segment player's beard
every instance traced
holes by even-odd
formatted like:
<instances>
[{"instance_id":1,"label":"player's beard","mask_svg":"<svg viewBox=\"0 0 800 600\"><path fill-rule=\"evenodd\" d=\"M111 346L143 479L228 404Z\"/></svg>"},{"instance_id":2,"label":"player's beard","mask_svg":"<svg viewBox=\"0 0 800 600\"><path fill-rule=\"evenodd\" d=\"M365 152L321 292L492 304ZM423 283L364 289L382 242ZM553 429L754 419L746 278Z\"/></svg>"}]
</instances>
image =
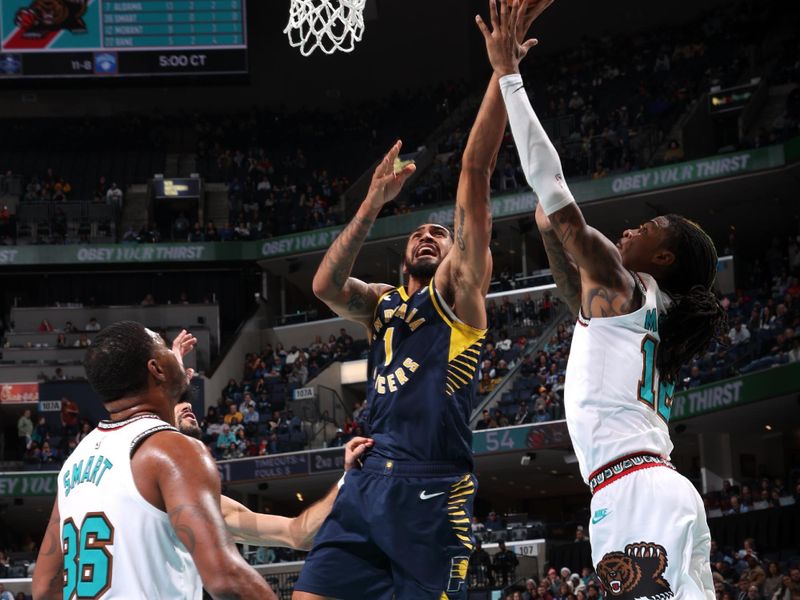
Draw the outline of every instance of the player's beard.
<instances>
[{"instance_id":1,"label":"player's beard","mask_svg":"<svg viewBox=\"0 0 800 600\"><path fill-rule=\"evenodd\" d=\"M180 419L178 428L180 433L192 438L200 440L202 436L202 431L199 426L195 423L190 422L188 419Z\"/></svg>"},{"instance_id":2,"label":"player's beard","mask_svg":"<svg viewBox=\"0 0 800 600\"><path fill-rule=\"evenodd\" d=\"M421 261L413 262L415 261L405 261L405 268L408 275L418 280L428 281L434 276L440 262Z\"/></svg>"},{"instance_id":3,"label":"player's beard","mask_svg":"<svg viewBox=\"0 0 800 600\"><path fill-rule=\"evenodd\" d=\"M200 440L202 436L202 431L197 423L179 417L178 422L178 428L179 432L190 437ZM192 388L190 384L184 391L181 396L178 403L191 403L193 396Z\"/></svg>"}]
</instances>

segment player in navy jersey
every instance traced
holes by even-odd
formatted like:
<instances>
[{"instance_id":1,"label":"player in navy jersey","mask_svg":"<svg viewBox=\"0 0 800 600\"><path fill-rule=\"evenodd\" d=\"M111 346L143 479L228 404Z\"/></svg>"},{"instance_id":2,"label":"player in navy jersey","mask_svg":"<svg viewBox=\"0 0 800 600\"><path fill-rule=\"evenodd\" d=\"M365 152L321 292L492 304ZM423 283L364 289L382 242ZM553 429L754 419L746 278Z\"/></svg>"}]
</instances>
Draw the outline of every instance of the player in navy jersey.
<instances>
[{"instance_id":1,"label":"player in navy jersey","mask_svg":"<svg viewBox=\"0 0 800 600\"><path fill-rule=\"evenodd\" d=\"M395 198L415 167L393 168L402 144L398 141L376 169L367 195L356 214L325 255L313 281L314 293L339 315L366 326L370 343L366 426L374 445L360 470L349 471L331 513L317 535L313 549L295 587L294 600L331 599L441 600L466 598L468 558L474 546L470 523L477 482L472 474L471 432L469 424L481 345L487 327L485 296L491 279L492 261L489 245L491 236L490 181L506 126L506 116L497 78L492 76L463 155L455 209L455 232L439 224L424 224L411 233L404 252L403 271L408 283L403 287L363 282L350 276L355 258L383 206ZM518 24L520 37L551 0L527 3ZM504 3L501 18L510 18Z\"/></svg>"}]
</instances>

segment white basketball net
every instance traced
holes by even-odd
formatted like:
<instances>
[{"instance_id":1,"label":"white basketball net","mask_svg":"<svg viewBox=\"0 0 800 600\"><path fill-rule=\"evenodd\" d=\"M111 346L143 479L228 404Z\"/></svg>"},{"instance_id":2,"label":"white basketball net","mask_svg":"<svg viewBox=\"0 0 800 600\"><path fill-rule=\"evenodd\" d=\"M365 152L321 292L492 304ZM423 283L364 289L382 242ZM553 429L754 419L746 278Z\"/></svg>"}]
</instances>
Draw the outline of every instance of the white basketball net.
<instances>
[{"instance_id":1,"label":"white basketball net","mask_svg":"<svg viewBox=\"0 0 800 600\"><path fill-rule=\"evenodd\" d=\"M299 48L302 55L308 56L317 48L330 55L338 50L344 52L351 52L354 48L355 43L361 41L364 30L364 21L363 12L367 0L291 0L289 21L284 31L288 35L291 46Z\"/></svg>"}]
</instances>

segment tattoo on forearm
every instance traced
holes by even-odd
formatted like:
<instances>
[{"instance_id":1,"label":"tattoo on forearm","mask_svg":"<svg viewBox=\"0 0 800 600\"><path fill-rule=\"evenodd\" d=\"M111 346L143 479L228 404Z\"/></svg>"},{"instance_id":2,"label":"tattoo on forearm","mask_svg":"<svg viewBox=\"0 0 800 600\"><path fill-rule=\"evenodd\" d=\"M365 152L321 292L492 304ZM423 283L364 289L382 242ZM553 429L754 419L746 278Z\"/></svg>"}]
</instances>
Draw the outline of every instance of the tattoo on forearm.
<instances>
[{"instance_id":1,"label":"tattoo on forearm","mask_svg":"<svg viewBox=\"0 0 800 600\"><path fill-rule=\"evenodd\" d=\"M373 220L355 216L335 240L325 255L324 264L330 271L331 280L335 287L342 288L350 275L355 259L365 240L373 223Z\"/></svg>"},{"instance_id":2,"label":"tattoo on forearm","mask_svg":"<svg viewBox=\"0 0 800 600\"><path fill-rule=\"evenodd\" d=\"M463 232L464 232L465 218L465 209L459 205L458 209L459 223L457 228L456 239L459 249L463 252L466 248Z\"/></svg>"},{"instance_id":3,"label":"tattoo on forearm","mask_svg":"<svg viewBox=\"0 0 800 600\"><path fill-rule=\"evenodd\" d=\"M167 513L169 520L178 538L183 544L191 555L197 546L197 538L190 524L187 522L191 513L200 511L200 507L190 504L180 504Z\"/></svg>"},{"instance_id":4,"label":"tattoo on forearm","mask_svg":"<svg viewBox=\"0 0 800 600\"><path fill-rule=\"evenodd\" d=\"M572 260L566 253L563 246L553 231L547 231L542 233L544 245L554 280L561 295L569 307L573 314L577 315L580 306L581 296L581 283L578 269Z\"/></svg>"}]
</instances>

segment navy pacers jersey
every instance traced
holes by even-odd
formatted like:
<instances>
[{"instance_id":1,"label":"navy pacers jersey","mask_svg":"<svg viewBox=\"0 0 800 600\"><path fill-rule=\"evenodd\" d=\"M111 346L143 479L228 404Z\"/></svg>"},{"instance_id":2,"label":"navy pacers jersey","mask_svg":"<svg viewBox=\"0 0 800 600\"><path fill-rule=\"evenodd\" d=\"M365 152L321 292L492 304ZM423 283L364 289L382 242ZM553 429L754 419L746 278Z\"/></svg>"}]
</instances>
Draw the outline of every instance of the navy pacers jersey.
<instances>
[{"instance_id":1,"label":"navy pacers jersey","mask_svg":"<svg viewBox=\"0 0 800 600\"><path fill-rule=\"evenodd\" d=\"M472 434L469 424L477 380L476 374L486 330L474 328L460 321L442 299L432 282L409 298L403 287L391 289L379 299L372 328L372 342L368 361L367 433L376 441L372 453L385 458L402 461L445 462L460 464L472 470Z\"/></svg>"}]
</instances>

